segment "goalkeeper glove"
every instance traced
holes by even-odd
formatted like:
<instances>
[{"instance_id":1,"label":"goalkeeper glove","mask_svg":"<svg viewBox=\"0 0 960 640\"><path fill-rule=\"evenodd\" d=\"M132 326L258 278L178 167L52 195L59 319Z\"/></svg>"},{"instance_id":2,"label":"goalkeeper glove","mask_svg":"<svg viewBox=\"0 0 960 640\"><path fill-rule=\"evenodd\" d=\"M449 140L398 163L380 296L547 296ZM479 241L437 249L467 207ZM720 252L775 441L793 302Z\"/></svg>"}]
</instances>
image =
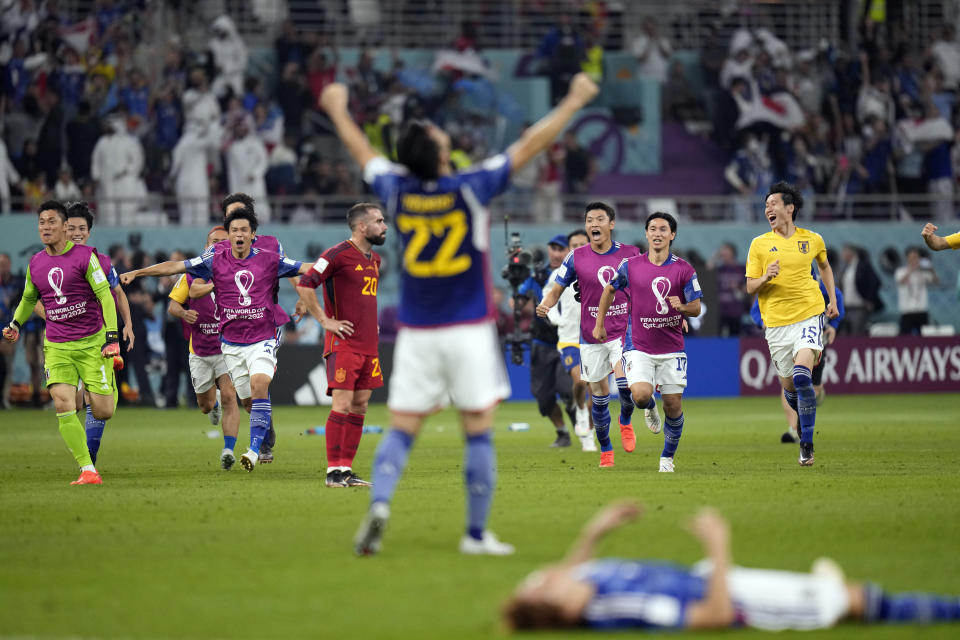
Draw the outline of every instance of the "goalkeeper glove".
<instances>
[{"instance_id":1,"label":"goalkeeper glove","mask_svg":"<svg viewBox=\"0 0 960 640\"><path fill-rule=\"evenodd\" d=\"M2 333L5 339L11 342L15 342L18 340L20 331L20 325L17 321L13 320L9 324L8 326L3 328Z\"/></svg>"},{"instance_id":2,"label":"goalkeeper glove","mask_svg":"<svg viewBox=\"0 0 960 640\"><path fill-rule=\"evenodd\" d=\"M119 342L119 335L117 331L106 331L106 339L105 343L101 349L101 355L105 358L112 358L119 355L120 351Z\"/></svg>"}]
</instances>

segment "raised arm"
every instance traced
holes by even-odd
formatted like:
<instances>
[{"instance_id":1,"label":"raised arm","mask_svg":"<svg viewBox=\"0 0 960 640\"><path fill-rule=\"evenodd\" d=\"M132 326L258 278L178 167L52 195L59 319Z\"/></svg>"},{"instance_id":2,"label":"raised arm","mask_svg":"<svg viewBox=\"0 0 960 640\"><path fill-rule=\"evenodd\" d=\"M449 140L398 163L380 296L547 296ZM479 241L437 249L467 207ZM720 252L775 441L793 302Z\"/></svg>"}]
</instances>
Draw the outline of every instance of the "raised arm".
<instances>
[{"instance_id":1,"label":"raised arm","mask_svg":"<svg viewBox=\"0 0 960 640\"><path fill-rule=\"evenodd\" d=\"M168 261L140 269L133 270L120 274L120 278L121 284L125 285L129 284L138 277L159 276L165 276L178 274L186 272L186 267L183 261Z\"/></svg>"},{"instance_id":2,"label":"raised arm","mask_svg":"<svg viewBox=\"0 0 960 640\"><path fill-rule=\"evenodd\" d=\"M518 140L507 149L507 153L510 158L512 172L516 172L552 143L576 113L594 98L599 90L595 82L586 74L581 72L573 77L567 94L552 111L528 128Z\"/></svg>"},{"instance_id":3,"label":"raised arm","mask_svg":"<svg viewBox=\"0 0 960 640\"><path fill-rule=\"evenodd\" d=\"M348 90L346 86L341 83L333 83L324 88L320 98L320 104L331 120L339 138L355 161L361 167L365 167L369 161L380 155L373 147L361 129L352 119L347 108Z\"/></svg>"},{"instance_id":4,"label":"raised arm","mask_svg":"<svg viewBox=\"0 0 960 640\"><path fill-rule=\"evenodd\" d=\"M727 583L727 574L731 565L731 557L729 525L718 512L711 508L704 508L695 516L690 525L691 532L702 542L707 557L713 564L712 572L707 582L705 597L689 606L686 615L685 626L691 628L727 628L734 622L735 614Z\"/></svg>"},{"instance_id":5,"label":"raised arm","mask_svg":"<svg viewBox=\"0 0 960 640\"><path fill-rule=\"evenodd\" d=\"M938 227L931 223L926 223L921 232L921 235L928 248L934 251L939 251L949 249L952 247L945 238L937 235L935 233L938 229Z\"/></svg>"},{"instance_id":6,"label":"raised arm","mask_svg":"<svg viewBox=\"0 0 960 640\"><path fill-rule=\"evenodd\" d=\"M580 564L589 560L593 557L596 544L609 532L639 517L643 512L642 506L636 502L628 501L614 503L606 507L597 514L584 526L579 537L573 544L560 566L570 567Z\"/></svg>"}]
</instances>

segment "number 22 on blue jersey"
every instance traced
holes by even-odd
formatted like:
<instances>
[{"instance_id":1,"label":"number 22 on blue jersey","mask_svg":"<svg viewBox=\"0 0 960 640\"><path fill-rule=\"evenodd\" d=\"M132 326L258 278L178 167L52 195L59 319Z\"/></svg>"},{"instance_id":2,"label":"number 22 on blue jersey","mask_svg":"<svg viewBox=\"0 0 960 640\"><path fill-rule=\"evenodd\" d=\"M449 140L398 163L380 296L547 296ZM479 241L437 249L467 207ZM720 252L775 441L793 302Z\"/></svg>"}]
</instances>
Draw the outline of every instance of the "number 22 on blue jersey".
<instances>
[{"instance_id":1,"label":"number 22 on blue jersey","mask_svg":"<svg viewBox=\"0 0 960 640\"><path fill-rule=\"evenodd\" d=\"M411 234L404 252L404 264L407 272L411 277L423 278L456 276L468 270L472 264L471 255L459 253L469 229L465 212L459 209L437 216L414 215L405 213L397 215L396 224L401 234ZM440 244L431 258L424 256L424 251L434 237L440 238Z\"/></svg>"}]
</instances>

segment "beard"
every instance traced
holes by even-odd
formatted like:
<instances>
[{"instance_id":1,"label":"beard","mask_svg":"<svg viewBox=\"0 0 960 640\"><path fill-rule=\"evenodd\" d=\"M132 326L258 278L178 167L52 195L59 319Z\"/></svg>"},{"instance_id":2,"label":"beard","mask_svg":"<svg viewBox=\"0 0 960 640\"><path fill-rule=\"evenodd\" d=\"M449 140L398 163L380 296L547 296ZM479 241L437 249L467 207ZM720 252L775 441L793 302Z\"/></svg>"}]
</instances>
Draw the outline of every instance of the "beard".
<instances>
[{"instance_id":1,"label":"beard","mask_svg":"<svg viewBox=\"0 0 960 640\"><path fill-rule=\"evenodd\" d=\"M364 239L372 245L376 246L380 246L384 244L386 239L385 234L383 235L374 235L366 236Z\"/></svg>"}]
</instances>

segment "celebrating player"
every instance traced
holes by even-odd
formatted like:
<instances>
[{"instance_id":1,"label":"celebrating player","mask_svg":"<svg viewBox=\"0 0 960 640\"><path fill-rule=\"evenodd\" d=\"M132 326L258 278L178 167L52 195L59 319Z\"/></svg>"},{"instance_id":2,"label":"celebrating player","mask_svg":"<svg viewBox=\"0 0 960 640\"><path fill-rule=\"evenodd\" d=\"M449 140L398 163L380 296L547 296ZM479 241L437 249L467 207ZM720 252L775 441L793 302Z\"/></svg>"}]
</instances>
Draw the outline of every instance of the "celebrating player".
<instances>
[{"instance_id":1,"label":"celebrating player","mask_svg":"<svg viewBox=\"0 0 960 640\"><path fill-rule=\"evenodd\" d=\"M572 380L572 391L576 408L575 431L580 440L583 451L593 452L597 450L594 430L590 423L589 410L587 406L587 383L581 378L580 355L580 321L581 305L574 285L564 289L556 304L550 311L547 317L558 329L557 349L560 353L561 363L570 375ZM589 243L586 231L581 228L566 236L568 253ZM559 265L551 274L550 278L544 288L544 292L554 285L560 272ZM551 251L557 243L552 242L549 247Z\"/></svg>"},{"instance_id":2,"label":"celebrating player","mask_svg":"<svg viewBox=\"0 0 960 640\"><path fill-rule=\"evenodd\" d=\"M279 278L305 273L314 265L282 257L276 253L251 247L258 226L256 214L247 207L240 207L228 214L225 225L231 244L230 252L218 251L215 245L200 256L183 262L170 261L121 274L121 282L127 284L138 277L170 275L186 272L196 279L191 286L191 297L206 295L210 287L203 287L210 279L217 296L217 307L221 317L220 324L221 348L234 386L250 415L250 447L241 457L241 464L249 473L258 462L260 446L268 432L272 411L269 395L269 386L276 369L277 332L274 320L273 292Z\"/></svg>"},{"instance_id":3,"label":"celebrating player","mask_svg":"<svg viewBox=\"0 0 960 640\"><path fill-rule=\"evenodd\" d=\"M646 220L646 237L649 249L647 253L626 260L619 266L616 278L604 288L592 336L601 343L606 339L605 317L617 291L626 291L630 301L633 348L624 354L626 377L637 406L650 406L655 388L661 392L665 415L664 444L659 463L659 472L674 472L674 457L683 429L682 395L687 379L687 359L684 349L682 324L685 317L695 318L700 314L702 293L695 270L689 263L671 253L671 245L677 234L677 222L669 213L653 212ZM655 426L659 432L659 414Z\"/></svg>"},{"instance_id":4,"label":"celebrating player","mask_svg":"<svg viewBox=\"0 0 960 640\"><path fill-rule=\"evenodd\" d=\"M378 154L348 114L346 87L338 82L325 87L320 104L330 117L342 142L363 170L365 180L382 199L394 220L404 248L398 320L402 325L397 338L388 402L391 412L391 429L382 439L375 454L370 508L355 540L355 550L362 555L378 552L390 513L389 504L425 417L450 398L460 411L466 441L465 480L468 496L468 529L460 544L461 553L509 555L514 547L499 541L486 527L495 481L495 456L490 436L496 404L511 392L499 351L490 294L488 213L483 205L507 188L510 173L524 166L555 139L574 114L597 94L597 85L582 72L573 78L567 95L552 112L528 129L507 151L463 172L453 173L450 166L450 137L430 122L413 121L406 125L397 142L399 167Z\"/></svg>"},{"instance_id":5,"label":"celebrating player","mask_svg":"<svg viewBox=\"0 0 960 640\"><path fill-rule=\"evenodd\" d=\"M184 333L189 345L189 364L192 383L200 411L209 417L212 425L222 424L224 446L220 456L221 469L228 470L235 464L234 448L238 437L239 421L239 410L236 400L236 394L221 348L218 311L215 292L193 299L189 298L190 287L194 278L188 274L183 274L169 293L168 313L182 322ZM206 250L229 237L224 227L213 227L207 237Z\"/></svg>"},{"instance_id":6,"label":"celebrating player","mask_svg":"<svg viewBox=\"0 0 960 640\"><path fill-rule=\"evenodd\" d=\"M829 299L826 305L827 319L836 318L838 314L833 271L827 258L825 243L819 234L795 226L795 220L804 200L794 187L785 182L773 184L766 199L765 212L772 231L752 239L746 266L747 294L758 294L759 309L766 325L765 335L772 359L777 369L787 402L798 413L801 435L799 465L811 467L814 463L813 439L816 414L816 394L813 387L811 370L821 357L823 349L824 301L816 281L810 277L811 263L816 260Z\"/></svg>"},{"instance_id":7,"label":"celebrating player","mask_svg":"<svg viewBox=\"0 0 960 640\"><path fill-rule=\"evenodd\" d=\"M132 350L135 342L131 319L129 301L119 282L119 277L108 256L96 251L101 267L107 277L118 314L124 325L121 336L127 343L127 351ZM81 201L67 205L67 235L75 245L85 246L89 240L94 221L94 216L87 203ZM84 390L82 394L77 392L77 411L84 410L86 415L85 422L88 450L95 465L105 427L105 420L94 418L88 391ZM115 359L113 367L122 366L122 359ZM115 384L114 395L117 400L118 390ZM42 302L37 305L42 307Z\"/></svg>"},{"instance_id":8,"label":"celebrating player","mask_svg":"<svg viewBox=\"0 0 960 640\"><path fill-rule=\"evenodd\" d=\"M326 360L328 394L332 396L332 408L325 425L327 464L326 487L372 486L353 472L352 466L362 435L364 419L372 390L384 386L378 351L377 292L381 259L371 248L385 243L387 226L380 207L370 203L357 203L347 212L347 222L351 232L350 238L330 248L319 258L310 272L299 281L298 290L307 310L323 326L325 333L324 356ZM315 288L323 285L325 313L319 303Z\"/></svg>"},{"instance_id":9,"label":"celebrating player","mask_svg":"<svg viewBox=\"0 0 960 640\"><path fill-rule=\"evenodd\" d=\"M690 521L689 529L702 544L708 559L690 568L659 561L594 559L596 544L608 533L640 516L644 510L637 504L623 501L604 508L587 524L563 561L528 575L503 608L504 621L512 630L579 628L586 626L596 630L637 629L716 629L745 626L766 630L806 630L832 627L844 617L868 623L929 623L960 619L960 598L919 593L889 594L875 584L849 581L835 562L823 557L814 562L810 574L733 566L729 524L714 509L704 508Z\"/></svg>"},{"instance_id":10,"label":"celebrating player","mask_svg":"<svg viewBox=\"0 0 960 640\"><path fill-rule=\"evenodd\" d=\"M931 223L926 223L921 232L921 236L926 244L931 250L938 251L949 249L960 249L960 232L949 235L945 237L938 236L934 233L938 230L937 226Z\"/></svg>"},{"instance_id":11,"label":"celebrating player","mask_svg":"<svg viewBox=\"0 0 960 640\"><path fill-rule=\"evenodd\" d=\"M47 201L40 205L38 212L40 238L45 248L29 260L23 296L8 327L3 329L4 338L14 343L18 338L20 327L30 316L38 300L42 301L46 316L46 332L44 351L47 385L55 405L61 434L81 469L80 477L71 484L103 484L89 454L85 431L77 416L76 393L80 379L89 393L93 417L105 421L112 417L115 407L114 393L113 358L119 355L116 309L109 283L94 249L74 244L67 236L67 209L58 201Z\"/></svg>"},{"instance_id":12,"label":"celebrating player","mask_svg":"<svg viewBox=\"0 0 960 640\"><path fill-rule=\"evenodd\" d=\"M604 202L593 202L586 205L585 228L590 238L589 244L570 252L564 260L554 285L537 308L537 314L544 318L558 300L565 289L575 281L579 283L581 307L580 355L582 379L588 382L592 399L592 416L601 451L600 467L614 467L614 454L609 432L611 418L608 407L609 386L608 377L612 370L615 374L621 400L620 430L623 447L628 453L635 449L635 436L630 421L634 405L623 370L622 357L629 321L629 301L626 292L618 291L608 312L607 326L608 338L604 341L597 341L593 335L594 322L604 287L616 277L618 267L623 260L638 255L639 251L636 247L612 241L612 232L615 226L615 209Z\"/></svg>"},{"instance_id":13,"label":"celebrating player","mask_svg":"<svg viewBox=\"0 0 960 640\"><path fill-rule=\"evenodd\" d=\"M244 206L255 212L255 200L246 193L236 192L229 195L221 201L220 206L225 219L231 212ZM273 313L277 331L277 340L278 344L282 343L283 328L290 319L286 312L279 303L279 281L273 293ZM271 421L269 425L268 433L261 446L259 457L259 463L273 463L273 451L276 441L276 433L271 415ZM274 236L263 234L257 234L254 238L253 243L256 248L277 253L282 257L286 257L280 240ZM230 252L231 245L230 241L226 239L216 244L218 251ZM300 278L295 276L288 279L295 288ZM302 314L297 312L297 318Z\"/></svg>"}]
</instances>

